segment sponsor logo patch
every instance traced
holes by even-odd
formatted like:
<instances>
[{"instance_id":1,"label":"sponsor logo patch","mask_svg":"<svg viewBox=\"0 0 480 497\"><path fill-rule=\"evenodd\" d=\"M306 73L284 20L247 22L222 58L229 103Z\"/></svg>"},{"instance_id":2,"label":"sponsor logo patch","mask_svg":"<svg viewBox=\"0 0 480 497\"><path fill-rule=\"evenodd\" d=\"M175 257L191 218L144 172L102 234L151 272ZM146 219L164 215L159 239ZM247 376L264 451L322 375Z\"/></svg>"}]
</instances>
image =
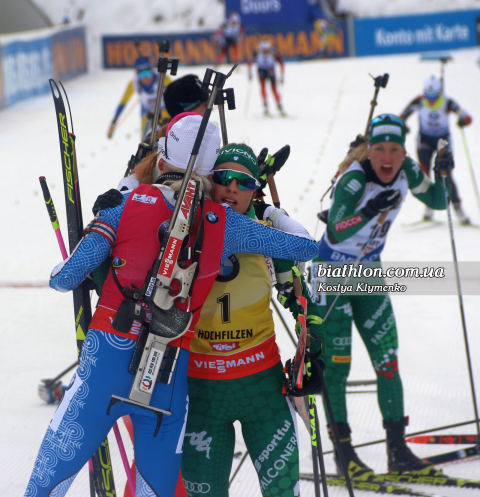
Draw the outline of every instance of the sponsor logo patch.
<instances>
[{"instance_id":1,"label":"sponsor logo patch","mask_svg":"<svg viewBox=\"0 0 480 497\"><path fill-rule=\"evenodd\" d=\"M217 223L219 219L218 215L213 212L210 211L206 213L206 218L209 223L213 224Z\"/></svg>"},{"instance_id":2,"label":"sponsor logo patch","mask_svg":"<svg viewBox=\"0 0 480 497\"><path fill-rule=\"evenodd\" d=\"M338 232L342 231L362 222L362 218L360 215L356 215L358 216L355 216L339 222L335 224L335 231Z\"/></svg>"},{"instance_id":3,"label":"sponsor logo patch","mask_svg":"<svg viewBox=\"0 0 480 497\"><path fill-rule=\"evenodd\" d=\"M332 356L332 361L335 363L350 363L352 359L351 360L351 356Z\"/></svg>"},{"instance_id":4,"label":"sponsor logo patch","mask_svg":"<svg viewBox=\"0 0 480 497\"><path fill-rule=\"evenodd\" d=\"M133 201L136 201L147 204L155 204L158 198L146 195L134 194L132 198Z\"/></svg>"},{"instance_id":5,"label":"sponsor logo patch","mask_svg":"<svg viewBox=\"0 0 480 497\"><path fill-rule=\"evenodd\" d=\"M209 342L209 344L213 350L221 352L222 351L231 351L239 348L239 342L223 342L217 343L213 342Z\"/></svg>"}]
</instances>

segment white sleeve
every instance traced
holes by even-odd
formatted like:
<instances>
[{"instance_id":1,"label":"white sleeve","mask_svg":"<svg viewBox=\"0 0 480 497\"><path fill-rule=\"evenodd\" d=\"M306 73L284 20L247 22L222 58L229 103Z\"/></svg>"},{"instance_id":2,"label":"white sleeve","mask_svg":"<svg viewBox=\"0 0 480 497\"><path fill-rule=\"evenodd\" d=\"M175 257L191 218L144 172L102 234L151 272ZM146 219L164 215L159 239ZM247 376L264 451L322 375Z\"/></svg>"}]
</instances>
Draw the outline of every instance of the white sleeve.
<instances>
[{"instance_id":1,"label":"white sleeve","mask_svg":"<svg viewBox=\"0 0 480 497\"><path fill-rule=\"evenodd\" d=\"M264 219L267 219L273 217L273 227L279 230L293 235L311 240L313 239L306 229L299 223L291 218L286 214L282 211L280 211L274 216L272 216L274 212L278 210L274 206L270 206L266 208L264 215Z\"/></svg>"},{"instance_id":2,"label":"white sleeve","mask_svg":"<svg viewBox=\"0 0 480 497\"><path fill-rule=\"evenodd\" d=\"M117 190L122 191L122 188L127 190L132 190L138 187L139 185L139 181L137 175L134 173L129 176L122 178L119 183L117 187Z\"/></svg>"}]
</instances>

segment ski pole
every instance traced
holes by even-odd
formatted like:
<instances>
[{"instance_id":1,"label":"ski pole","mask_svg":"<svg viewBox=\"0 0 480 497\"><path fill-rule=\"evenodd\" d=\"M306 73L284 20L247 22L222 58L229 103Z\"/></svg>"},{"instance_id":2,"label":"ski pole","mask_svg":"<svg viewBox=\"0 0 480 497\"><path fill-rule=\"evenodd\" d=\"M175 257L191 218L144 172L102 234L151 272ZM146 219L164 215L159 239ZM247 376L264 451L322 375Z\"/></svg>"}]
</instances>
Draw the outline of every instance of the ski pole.
<instances>
[{"instance_id":1,"label":"ski pole","mask_svg":"<svg viewBox=\"0 0 480 497\"><path fill-rule=\"evenodd\" d=\"M370 103L370 109L364 134L364 138L367 136L369 127L373 116L374 110L378 103L377 99L379 94L380 88L386 88L389 78L389 73L384 74L376 77L373 77L370 73L369 75L373 78L375 87L373 99ZM321 198L320 202L322 207L324 197L330 192L330 191L334 186L337 180L341 173L341 169L338 169L331 181L330 185ZM350 149L350 153L352 149ZM318 227L318 221L317 224Z\"/></svg>"},{"instance_id":2,"label":"ski pole","mask_svg":"<svg viewBox=\"0 0 480 497\"><path fill-rule=\"evenodd\" d=\"M120 120L115 124L114 129L115 133L117 131L119 127L123 124L139 103L139 99L137 97L123 114Z\"/></svg>"},{"instance_id":3,"label":"ski pole","mask_svg":"<svg viewBox=\"0 0 480 497\"><path fill-rule=\"evenodd\" d=\"M134 496L136 492L136 487L134 479L131 470L128 460L123 442L117 423L115 422L113 426L114 433L117 441L118 446L127 476L127 478L132 496Z\"/></svg>"},{"instance_id":4,"label":"ski pole","mask_svg":"<svg viewBox=\"0 0 480 497\"><path fill-rule=\"evenodd\" d=\"M79 360L75 362L52 379L50 379L40 380L48 387L52 385L62 377L73 369L79 364Z\"/></svg>"},{"instance_id":5,"label":"ski pole","mask_svg":"<svg viewBox=\"0 0 480 497\"><path fill-rule=\"evenodd\" d=\"M441 174L443 185L445 202L446 206L448 221L451 245L455 271L456 284L458 295L460 312L466 353L469 376L472 399L475 417L476 421L477 435L480 436L480 427L477 403L471 358L467 331L465 314L461 286L454 234L451 211L450 209L449 198L447 183L447 175L446 171L442 171ZM444 152L445 148L448 143L446 140L440 139L438 145L438 155L441 156Z\"/></svg>"},{"instance_id":6,"label":"ski pole","mask_svg":"<svg viewBox=\"0 0 480 497\"><path fill-rule=\"evenodd\" d=\"M348 467L346 463L343 451L341 448L340 438L337 426L335 420L330 400L325 382L323 385L322 392L323 399L331 424L332 431L335 445L337 447L337 451L339 458L340 465L342 469L344 475L347 488L350 497L354 497L353 489L348 471Z\"/></svg>"},{"instance_id":7,"label":"ski pole","mask_svg":"<svg viewBox=\"0 0 480 497\"><path fill-rule=\"evenodd\" d=\"M172 76L176 75L179 61L178 57L167 58L162 56L158 58L158 63L157 67L159 75L159 79L157 87L157 91L155 107L154 112L154 118L152 124L152 132L150 146L154 145L156 131L160 114L161 105L161 101L163 97L163 92L166 74L169 69Z\"/></svg>"},{"instance_id":8,"label":"ski pole","mask_svg":"<svg viewBox=\"0 0 480 497\"><path fill-rule=\"evenodd\" d=\"M240 470L248 455L248 450L246 450L246 451L242 457L239 464L236 469L229 481L229 487L232 484L236 476Z\"/></svg>"},{"instance_id":9,"label":"ski pole","mask_svg":"<svg viewBox=\"0 0 480 497\"><path fill-rule=\"evenodd\" d=\"M320 433L319 426L318 413L315 395L309 395L309 401L313 406L313 413L315 422L315 426L317 443L317 454L320 470L322 485L325 497L328 497L327 475L325 465L323 454L323 450Z\"/></svg>"},{"instance_id":10,"label":"ski pole","mask_svg":"<svg viewBox=\"0 0 480 497\"><path fill-rule=\"evenodd\" d=\"M468 147L465 132L463 127L461 127L460 130L461 131L462 139L465 151L467 157L467 161L469 168L472 180L472 182L475 192L477 203L480 210L480 196L473 168L471 158Z\"/></svg>"},{"instance_id":11,"label":"ski pole","mask_svg":"<svg viewBox=\"0 0 480 497\"><path fill-rule=\"evenodd\" d=\"M60 228L58 219L51 195L47 184L45 176L40 176L39 179L43 194L46 206L50 219L53 228L55 232L62 256L64 260L68 257L63 239ZM66 373L62 373L61 377L62 375Z\"/></svg>"},{"instance_id":12,"label":"ski pole","mask_svg":"<svg viewBox=\"0 0 480 497\"><path fill-rule=\"evenodd\" d=\"M312 458L313 476L315 497L321 497L320 488L320 480L319 467L318 465L320 461L319 457L321 452L317 444L318 434L318 426L316 423L315 410L315 395L307 395L309 396L302 397L301 404L294 397L289 399L296 402L294 404L301 418L304 422L310 437ZM306 416L304 410L308 410L308 420L303 418ZM326 481L322 473L322 486ZM325 486L324 487L324 495L328 497L328 488L325 493Z\"/></svg>"},{"instance_id":13,"label":"ski pole","mask_svg":"<svg viewBox=\"0 0 480 497\"><path fill-rule=\"evenodd\" d=\"M272 297L271 302L272 304L285 329L294 347L296 347L296 342L289 328L274 299Z\"/></svg>"},{"instance_id":14,"label":"ski pole","mask_svg":"<svg viewBox=\"0 0 480 497\"><path fill-rule=\"evenodd\" d=\"M224 147L228 144L228 140L225 114L224 103L227 102L228 108L230 110L235 110L235 97L233 88L226 89L218 90L216 98L215 103L218 107L221 127L222 137L222 143ZM235 64L234 70L236 66Z\"/></svg>"},{"instance_id":15,"label":"ski pole","mask_svg":"<svg viewBox=\"0 0 480 497\"><path fill-rule=\"evenodd\" d=\"M165 39L160 42L157 43L159 50L159 56L162 57L163 57L169 52L171 43L169 39Z\"/></svg>"},{"instance_id":16,"label":"ski pole","mask_svg":"<svg viewBox=\"0 0 480 497\"><path fill-rule=\"evenodd\" d=\"M362 247L360 253L352 264L353 266L357 265L365 254L366 249L367 249L369 244L373 241L386 218L388 214L388 211L382 213L377 221L375 226L367 240ZM333 301L327 310L323 318L323 322L325 322L342 292L338 292L335 296ZM351 276L347 276L343 282L341 286L345 286Z\"/></svg>"},{"instance_id":17,"label":"ski pole","mask_svg":"<svg viewBox=\"0 0 480 497\"><path fill-rule=\"evenodd\" d=\"M378 103L377 98L381 87L386 88L389 78L389 73L384 73L386 74L375 77L370 74L370 75L374 81L374 88L375 86L374 96L370 104L371 105L367 122L364 134L364 137L366 137L368 132L369 127L373 116L374 110Z\"/></svg>"},{"instance_id":18,"label":"ski pole","mask_svg":"<svg viewBox=\"0 0 480 497\"><path fill-rule=\"evenodd\" d=\"M250 78L249 81L247 88L247 92L245 100L244 111L244 116L247 117L249 108L250 97L251 95L252 81Z\"/></svg>"}]
</instances>

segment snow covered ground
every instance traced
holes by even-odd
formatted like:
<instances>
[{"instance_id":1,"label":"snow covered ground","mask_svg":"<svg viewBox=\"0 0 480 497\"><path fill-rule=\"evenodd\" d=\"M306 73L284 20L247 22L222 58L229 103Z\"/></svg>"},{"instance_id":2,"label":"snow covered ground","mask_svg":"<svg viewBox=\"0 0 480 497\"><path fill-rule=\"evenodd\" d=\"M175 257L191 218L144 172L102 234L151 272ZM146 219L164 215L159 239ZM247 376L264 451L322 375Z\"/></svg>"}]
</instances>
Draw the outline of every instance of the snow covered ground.
<instances>
[{"instance_id":1,"label":"snow covered ground","mask_svg":"<svg viewBox=\"0 0 480 497\"><path fill-rule=\"evenodd\" d=\"M40 379L53 376L76 359L71 295L59 294L45 287L14 287L10 285L46 284L50 270L60 261L60 253L46 213L37 177L46 175L65 236L66 228L58 140L52 98L48 95L19 103L0 112L0 159L7 182L0 200L3 234L0 246L2 269L0 276L0 347L1 409L0 496L12 497L23 495L41 439L56 407L44 405L35 392ZM237 69L228 83L235 88L238 110L226 112L230 140L248 142L257 152L266 145L273 152L288 142L292 148L291 158L276 179L283 207L314 234L319 201L352 139L364 129L374 88L369 74L390 73L389 87L381 92L377 112L398 112L421 90L424 78L440 70L436 63L419 62L418 54L287 64L283 95L289 119L262 117L258 82L248 83L245 67ZM457 296L402 296L392 295L400 336L400 368L404 383L406 412L411 420L408 433L474 419ZM139 141L138 107L119 129L112 141L106 139L106 129L131 73L124 71L110 71L86 75L66 84L73 111L85 223L91 218L90 209L97 195L116 185ZM422 218L423 206L410 195L391 231L383 260L396 261L451 261L450 239L446 225L410 229L401 225ZM446 90L471 112L475 120L466 133L479 181L480 141L480 118L478 48L453 53L455 60L446 70ZM382 438L381 418L374 394L360 393L347 396L355 444ZM467 213L480 225L480 217L458 128L452 125L457 167L455 173ZM479 295L465 296L464 301L477 389L480 395L480 304ZM455 237L460 261L479 261L480 230L455 224ZM261 496L252 464L247 460L231 488L231 496ZM354 332L351 379L374 379L374 374L361 340ZM360 457L377 471L386 471L385 447L380 444L358 450ZM445 472L456 476L480 478L480 460L445 466ZM122 495L125 478L114 440L110 435L118 495ZM311 472L311 460L306 430L301 426L301 471ZM417 488L447 496L477 496L479 491L416 486ZM82 471L67 495L84 497L88 491L86 470ZM278 339L284 360L293 355L293 348L278 322ZM445 451L453 447L413 446L420 457ZM411 118L407 148L415 155L415 119ZM302 496L314 496L313 484L301 481ZM322 438L325 451L331 448L321 411ZM473 425L446 432L474 434ZM203 75L203 68L182 68L180 73L195 72ZM330 489L331 496L347 496L344 489ZM333 459L326 455L327 471L334 471ZM241 439L236 450L245 450ZM447 219L442 212L436 218Z\"/></svg>"}]
</instances>

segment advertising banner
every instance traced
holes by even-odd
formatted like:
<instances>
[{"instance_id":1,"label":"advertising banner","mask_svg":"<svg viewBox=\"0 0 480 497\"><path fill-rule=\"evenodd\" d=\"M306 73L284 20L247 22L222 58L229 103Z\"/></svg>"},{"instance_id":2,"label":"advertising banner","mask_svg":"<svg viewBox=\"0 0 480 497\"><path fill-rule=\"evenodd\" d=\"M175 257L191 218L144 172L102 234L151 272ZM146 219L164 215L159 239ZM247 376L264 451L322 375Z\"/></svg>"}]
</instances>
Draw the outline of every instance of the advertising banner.
<instances>
[{"instance_id":1,"label":"advertising banner","mask_svg":"<svg viewBox=\"0 0 480 497\"><path fill-rule=\"evenodd\" d=\"M480 19L480 10L469 10L467 11L451 11L434 14L362 19L355 19L355 36L356 52L358 56L430 51L448 50L474 46L478 43L476 31L477 19Z\"/></svg>"},{"instance_id":2,"label":"advertising banner","mask_svg":"<svg viewBox=\"0 0 480 497\"><path fill-rule=\"evenodd\" d=\"M83 26L72 28L58 28L25 34L18 34L2 37L0 41L0 107L11 105L19 100L51 91L48 80L53 77L64 81L87 71L85 40L85 30Z\"/></svg>"},{"instance_id":3,"label":"advertising banner","mask_svg":"<svg viewBox=\"0 0 480 497\"><path fill-rule=\"evenodd\" d=\"M81 74L87 72L87 62L85 40L85 28L82 26L70 30L57 32L53 35L52 40L53 79L68 80Z\"/></svg>"},{"instance_id":4,"label":"advertising banner","mask_svg":"<svg viewBox=\"0 0 480 497\"><path fill-rule=\"evenodd\" d=\"M312 7L319 3L315 0L286 0L226 0L226 14L228 18L233 11L240 15L242 24L247 27L252 25L299 24L303 24L310 21Z\"/></svg>"},{"instance_id":5,"label":"advertising banner","mask_svg":"<svg viewBox=\"0 0 480 497\"><path fill-rule=\"evenodd\" d=\"M6 104L10 105L17 101L34 95L38 95L49 91L49 86L48 79L52 77L51 36L43 38L27 41L16 41L3 45L2 50L2 64L4 95Z\"/></svg>"},{"instance_id":6,"label":"advertising banner","mask_svg":"<svg viewBox=\"0 0 480 497\"><path fill-rule=\"evenodd\" d=\"M348 56L347 29L344 21L334 23L320 18L314 23L308 23L295 26L287 25L268 26L268 34L265 28L260 26L248 28L246 34L240 41L238 47L238 62L245 62L252 57L261 39L269 39L285 60L302 60ZM180 64L191 65L215 65L219 50L215 43L213 30L196 33L172 33L143 35L108 35L103 37L104 68L131 68L139 54L150 58L152 64L156 64L159 56L157 43L167 38L171 41L170 56L180 57ZM139 41L138 49L134 44Z\"/></svg>"}]
</instances>

